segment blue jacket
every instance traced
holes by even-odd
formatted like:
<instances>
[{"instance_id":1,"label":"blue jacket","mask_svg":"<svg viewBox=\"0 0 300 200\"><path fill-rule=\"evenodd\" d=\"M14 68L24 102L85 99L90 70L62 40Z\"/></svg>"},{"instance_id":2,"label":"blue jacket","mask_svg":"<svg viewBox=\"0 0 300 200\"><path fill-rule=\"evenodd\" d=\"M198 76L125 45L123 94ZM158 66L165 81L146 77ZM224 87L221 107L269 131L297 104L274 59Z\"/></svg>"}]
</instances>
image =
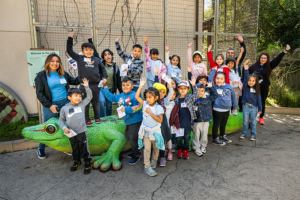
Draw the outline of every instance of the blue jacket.
<instances>
[{"instance_id":1,"label":"blue jacket","mask_svg":"<svg viewBox=\"0 0 300 200\"><path fill-rule=\"evenodd\" d=\"M117 95L113 95L113 94L109 92L108 88L106 88L102 90L104 94L107 99L112 102L117 102L119 106L124 106L126 115L123 117L126 125L134 124L142 121L143 119L142 109L142 105L136 100L135 96L136 92L132 91L126 94L123 91L121 94Z\"/></svg>"},{"instance_id":2,"label":"blue jacket","mask_svg":"<svg viewBox=\"0 0 300 200\"><path fill-rule=\"evenodd\" d=\"M213 101L218 98L218 94L215 88L213 86L211 89L211 94L206 96L205 98L198 98L194 104L194 109L196 113L196 117L198 117L193 121L196 122L208 122L212 120L212 116L211 105Z\"/></svg>"},{"instance_id":3,"label":"blue jacket","mask_svg":"<svg viewBox=\"0 0 300 200\"><path fill-rule=\"evenodd\" d=\"M216 70L214 69L209 76L208 81L213 83L213 87L217 90L218 96L218 98L214 101L213 106L215 108L217 108L229 110L233 107L233 110L237 110L237 102L234 90L233 89L229 84L224 83L223 85L219 86L215 84L214 85L213 79L216 72Z\"/></svg>"},{"instance_id":4,"label":"blue jacket","mask_svg":"<svg viewBox=\"0 0 300 200\"><path fill-rule=\"evenodd\" d=\"M262 107L261 94L258 95L255 93L250 92L249 88L248 88L249 70L244 70L244 77L243 88L243 92L242 103L246 103L251 104L254 106L258 107L258 112L262 112Z\"/></svg>"},{"instance_id":5,"label":"blue jacket","mask_svg":"<svg viewBox=\"0 0 300 200\"><path fill-rule=\"evenodd\" d=\"M181 69L177 68L179 67L177 66L174 68L171 63L167 66L167 75L171 77L172 77L172 73L173 73L177 76L173 77L176 81L178 84L180 81L181 73Z\"/></svg>"}]
</instances>

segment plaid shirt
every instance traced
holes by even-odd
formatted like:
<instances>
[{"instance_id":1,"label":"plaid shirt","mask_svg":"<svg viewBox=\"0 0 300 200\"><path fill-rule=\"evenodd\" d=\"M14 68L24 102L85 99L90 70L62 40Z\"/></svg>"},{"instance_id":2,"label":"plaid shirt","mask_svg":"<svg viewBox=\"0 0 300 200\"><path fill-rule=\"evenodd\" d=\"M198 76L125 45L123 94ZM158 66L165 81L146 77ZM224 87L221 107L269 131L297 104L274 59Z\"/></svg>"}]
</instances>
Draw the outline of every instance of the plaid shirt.
<instances>
[{"instance_id":1,"label":"plaid shirt","mask_svg":"<svg viewBox=\"0 0 300 200\"><path fill-rule=\"evenodd\" d=\"M185 101L187 104L187 106L189 110L191 115L191 119L192 121L196 119L197 118L196 115L195 111L193 109L193 105L198 98L199 96L199 91L196 85L192 87L192 88L194 92L193 94L189 94L185 96ZM178 104L179 98L181 96L177 96L174 101L175 101L176 104Z\"/></svg>"}]
</instances>

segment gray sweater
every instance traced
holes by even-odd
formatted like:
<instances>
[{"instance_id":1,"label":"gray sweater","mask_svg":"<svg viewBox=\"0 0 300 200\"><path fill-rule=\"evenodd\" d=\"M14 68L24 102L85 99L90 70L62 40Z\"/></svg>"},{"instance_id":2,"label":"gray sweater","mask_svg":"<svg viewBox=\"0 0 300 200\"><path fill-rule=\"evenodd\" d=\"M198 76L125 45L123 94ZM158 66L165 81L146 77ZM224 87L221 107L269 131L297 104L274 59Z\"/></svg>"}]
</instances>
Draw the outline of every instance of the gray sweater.
<instances>
[{"instance_id":1,"label":"gray sweater","mask_svg":"<svg viewBox=\"0 0 300 200\"><path fill-rule=\"evenodd\" d=\"M60 126L63 130L67 128L71 129L77 134L88 131L87 130L85 120L85 106L89 103L93 96L90 88L86 86L87 97L84 99L78 104L73 104L69 103L64 106L61 108L59 122Z\"/></svg>"}]
</instances>

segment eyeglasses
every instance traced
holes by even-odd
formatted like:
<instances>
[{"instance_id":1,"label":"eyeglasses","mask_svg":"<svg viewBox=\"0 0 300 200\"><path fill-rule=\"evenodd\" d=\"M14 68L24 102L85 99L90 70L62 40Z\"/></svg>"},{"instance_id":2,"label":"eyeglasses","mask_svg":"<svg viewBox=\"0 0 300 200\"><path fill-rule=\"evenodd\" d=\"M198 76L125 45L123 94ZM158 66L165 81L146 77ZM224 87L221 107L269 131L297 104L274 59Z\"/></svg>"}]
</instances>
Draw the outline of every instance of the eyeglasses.
<instances>
[{"instance_id":1,"label":"eyeglasses","mask_svg":"<svg viewBox=\"0 0 300 200\"><path fill-rule=\"evenodd\" d=\"M267 58L262 57L259 59L263 60L267 60Z\"/></svg>"}]
</instances>

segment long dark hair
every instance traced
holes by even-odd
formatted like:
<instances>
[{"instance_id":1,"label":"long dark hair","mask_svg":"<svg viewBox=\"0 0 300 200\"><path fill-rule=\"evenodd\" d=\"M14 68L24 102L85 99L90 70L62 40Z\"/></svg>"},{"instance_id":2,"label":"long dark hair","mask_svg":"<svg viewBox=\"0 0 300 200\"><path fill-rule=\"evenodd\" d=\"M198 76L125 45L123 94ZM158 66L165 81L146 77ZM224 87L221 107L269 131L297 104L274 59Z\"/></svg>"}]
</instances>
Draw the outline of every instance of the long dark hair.
<instances>
[{"instance_id":1,"label":"long dark hair","mask_svg":"<svg viewBox=\"0 0 300 200\"><path fill-rule=\"evenodd\" d=\"M228 62L233 62L234 63L234 67L233 68L235 73L237 73L236 68L236 62L234 58L232 58L230 57L226 59L226 64L230 63Z\"/></svg>"},{"instance_id":2,"label":"long dark hair","mask_svg":"<svg viewBox=\"0 0 300 200\"><path fill-rule=\"evenodd\" d=\"M158 97L158 100L156 101L160 106L161 104L160 95L158 90L153 87L149 87L146 91L145 89L145 94L148 93L154 96L154 98Z\"/></svg>"},{"instance_id":3,"label":"long dark hair","mask_svg":"<svg viewBox=\"0 0 300 200\"><path fill-rule=\"evenodd\" d=\"M261 66L260 63L261 56L263 55L267 56L267 62L264 64L267 68L267 77L268 81L271 74L272 68L271 70L270 63L270 56L269 54L264 52L265 53L261 53L257 61L255 61L257 62L252 65L254 66L252 66L254 71L258 71L259 67Z\"/></svg>"},{"instance_id":4,"label":"long dark hair","mask_svg":"<svg viewBox=\"0 0 300 200\"><path fill-rule=\"evenodd\" d=\"M174 56L170 56L169 59L170 61L175 57L179 58L178 59L178 65L177 65L180 70L181 68L180 61L180 57L176 55L172 55Z\"/></svg>"},{"instance_id":5,"label":"long dark hair","mask_svg":"<svg viewBox=\"0 0 300 200\"><path fill-rule=\"evenodd\" d=\"M223 63L219 66L222 66L224 63L225 59L223 54L222 53L218 53L215 58L215 63L216 61L216 60L219 56L220 57L223 59Z\"/></svg>"},{"instance_id":6,"label":"long dark hair","mask_svg":"<svg viewBox=\"0 0 300 200\"><path fill-rule=\"evenodd\" d=\"M108 52L111 54L112 58L112 63L113 61L113 52L109 49L104 49L101 54L101 58L106 62L104 58L105 53Z\"/></svg>"},{"instance_id":7,"label":"long dark hair","mask_svg":"<svg viewBox=\"0 0 300 200\"><path fill-rule=\"evenodd\" d=\"M44 71L45 70L47 75L50 76L50 69L49 65L53 57L57 57L58 59L59 64L59 68L57 70L58 74L60 77L64 76L65 72L65 71L62 65L61 58L56 54L52 54L48 55L45 61L44 67Z\"/></svg>"},{"instance_id":8,"label":"long dark hair","mask_svg":"<svg viewBox=\"0 0 300 200\"><path fill-rule=\"evenodd\" d=\"M256 95L259 95L261 92L260 87L259 80L261 77L261 75L257 72L255 72L249 76L250 77L248 78L253 77L256 79L255 84L253 87L254 87L256 91ZM248 91L250 90L250 86L248 84L247 87Z\"/></svg>"}]
</instances>

